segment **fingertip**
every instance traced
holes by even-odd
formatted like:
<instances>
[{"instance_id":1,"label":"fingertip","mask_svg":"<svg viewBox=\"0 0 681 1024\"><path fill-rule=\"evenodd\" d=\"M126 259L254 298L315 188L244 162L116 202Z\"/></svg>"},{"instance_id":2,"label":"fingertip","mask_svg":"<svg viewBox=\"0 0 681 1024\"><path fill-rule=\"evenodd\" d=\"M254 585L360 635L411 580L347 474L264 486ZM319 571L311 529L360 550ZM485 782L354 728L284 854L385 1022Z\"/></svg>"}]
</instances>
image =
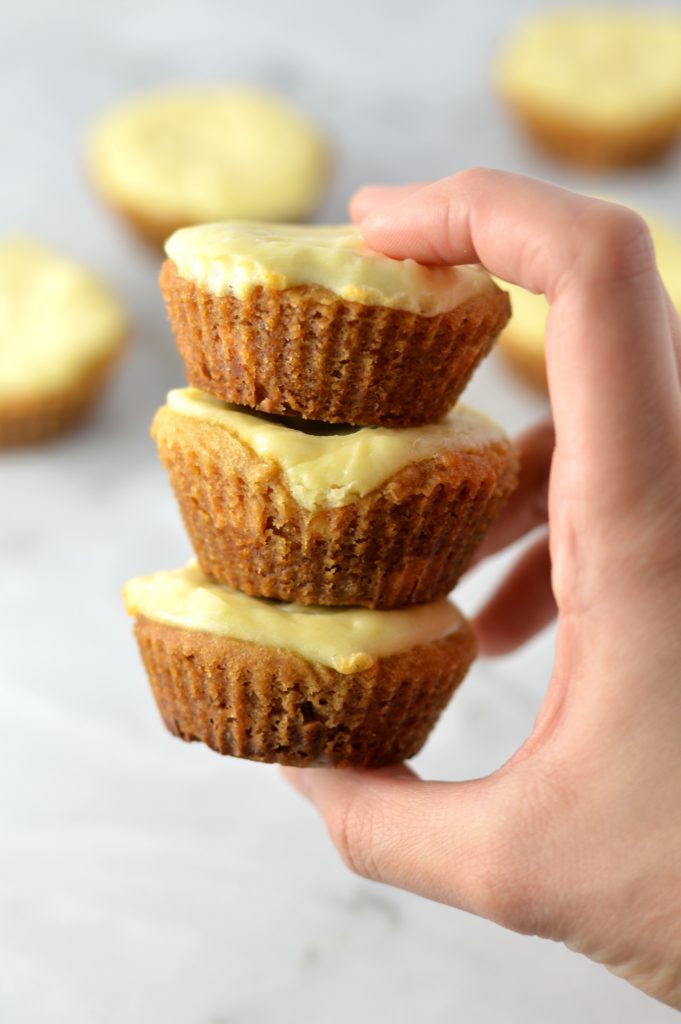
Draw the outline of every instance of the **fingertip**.
<instances>
[{"instance_id":1,"label":"fingertip","mask_svg":"<svg viewBox=\"0 0 681 1024\"><path fill-rule=\"evenodd\" d=\"M370 209L372 204L371 196L376 189L372 186L365 186L358 189L352 196L349 201L348 207L351 219L356 224L362 221Z\"/></svg>"},{"instance_id":2,"label":"fingertip","mask_svg":"<svg viewBox=\"0 0 681 1024\"><path fill-rule=\"evenodd\" d=\"M373 790L377 787L388 786L392 783L420 781L415 772L404 764L395 764L377 768L335 767L310 767L302 768L283 766L280 771L284 781L323 813L324 809L340 799L344 799L361 790Z\"/></svg>"},{"instance_id":3,"label":"fingertip","mask_svg":"<svg viewBox=\"0 0 681 1024\"><path fill-rule=\"evenodd\" d=\"M310 799L308 774L306 769L287 766L280 766L280 773L285 782L306 799Z\"/></svg>"}]
</instances>

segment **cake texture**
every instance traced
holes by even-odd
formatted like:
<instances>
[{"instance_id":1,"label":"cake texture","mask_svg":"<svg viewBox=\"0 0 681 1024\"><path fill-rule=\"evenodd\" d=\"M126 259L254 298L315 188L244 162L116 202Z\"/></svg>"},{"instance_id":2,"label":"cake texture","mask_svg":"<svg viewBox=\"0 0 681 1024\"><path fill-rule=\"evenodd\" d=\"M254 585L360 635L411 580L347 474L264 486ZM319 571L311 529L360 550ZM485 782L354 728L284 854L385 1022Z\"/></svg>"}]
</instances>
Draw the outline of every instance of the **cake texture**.
<instances>
[{"instance_id":1,"label":"cake texture","mask_svg":"<svg viewBox=\"0 0 681 1024\"><path fill-rule=\"evenodd\" d=\"M79 424L94 407L122 353L128 329L125 313L120 303L106 287L75 263L31 241L9 240L0 244L0 447L38 443L59 435Z\"/></svg>"},{"instance_id":2,"label":"cake texture","mask_svg":"<svg viewBox=\"0 0 681 1024\"><path fill-rule=\"evenodd\" d=\"M308 216L320 201L327 180L329 159L326 145L315 128L304 117L272 95L251 90L232 88L206 88L152 94L133 98L102 116L92 130L88 144L88 162L92 178L100 194L143 236L158 245L180 226L223 218L294 220Z\"/></svg>"},{"instance_id":3,"label":"cake texture","mask_svg":"<svg viewBox=\"0 0 681 1024\"><path fill-rule=\"evenodd\" d=\"M499 281L500 285L509 291L513 309L513 316L501 334L499 340L499 348L513 369L528 383L537 390L546 392L547 388L545 357L545 336L549 307L546 297L529 292L517 285ZM658 270L674 306L681 316L681 233L656 217L644 214L650 230L654 245Z\"/></svg>"},{"instance_id":4,"label":"cake texture","mask_svg":"<svg viewBox=\"0 0 681 1024\"><path fill-rule=\"evenodd\" d=\"M509 300L480 267L423 267L410 260L398 261L369 250L351 226L297 228L290 225L213 224L182 230L168 240L160 281L171 324L191 384L223 400L267 412L329 422L362 425L406 426L438 421L453 404L509 317Z\"/></svg>"},{"instance_id":5,"label":"cake texture","mask_svg":"<svg viewBox=\"0 0 681 1024\"><path fill-rule=\"evenodd\" d=\"M227 405L195 388L170 392L167 405L157 411L152 430L163 465L168 471L193 548L205 573L250 595L314 605L359 605L371 608L391 608L436 600L450 592L517 482L517 456L500 428L479 414L459 406L441 424L402 429L364 428L338 433L316 423L322 434L311 433L308 421L278 421Z\"/></svg>"},{"instance_id":6,"label":"cake texture","mask_svg":"<svg viewBox=\"0 0 681 1024\"><path fill-rule=\"evenodd\" d=\"M666 151L681 136L681 16L667 12L599 11L557 11L530 19L509 39L497 63L496 80L499 93L536 142L560 158L585 167L606 169L653 160Z\"/></svg>"},{"instance_id":7,"label":"cake texture","mask_svg":"<svg viewBox=\"0 0 681 1024\"><path fill-rule=\"evenodd\" d=\"M222 754L295 766L319 765L374 767L404 760L417 753L475 656L475 641L471 628L449 601L398 612L308 609L273 605L234 593L190 569L131 581L126 588L127 609L136 617L135 633L158 707L168 730L185 740L200 740ZM300 619L304 630L303 653L295 649ZM160 586L171 585L167 602L159 599ZM344 658L337 653L349 642L354 653ZM247 641L229 633L240 632L246 621ZM272 625L271 615L288 621ZM287 645L277 646L277 637Z\"/></svg>"}]
</instances>

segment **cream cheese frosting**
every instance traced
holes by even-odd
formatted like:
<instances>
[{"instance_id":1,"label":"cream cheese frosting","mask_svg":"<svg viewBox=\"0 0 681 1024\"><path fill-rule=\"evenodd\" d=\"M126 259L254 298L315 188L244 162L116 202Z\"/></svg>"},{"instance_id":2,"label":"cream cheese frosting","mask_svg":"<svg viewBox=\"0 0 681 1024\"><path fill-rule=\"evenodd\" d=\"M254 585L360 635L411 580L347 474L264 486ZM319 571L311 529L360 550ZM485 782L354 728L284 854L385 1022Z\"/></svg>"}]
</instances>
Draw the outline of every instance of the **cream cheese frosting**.
<instances>
[{"instance_id":1,"label":"cream cheese frosting","mask_svg":"<svg viewBox=\"0 0 681 1024\"><path fill-rule=\"evenodd\" d=\"M497 71L497 84L505 97L534 109L543 109L549 117L575 118L594 127L614 128L625 127L653 118L678 115L681 111L681 17L666 12L589 11L560 11L531 19L509 41L500 59Z\"/></svg>"},{"instance_id":2,"label":"cream cheese frosting","mask_svg":"<svg viewBox=\"0 0 681 1024\"><path fill-rule=\"evenodd\" d=\"M166 253L175 265L180 276L216 296L231 294L245 300L258 285L277 291L301 285L321 286L348 301L394 308L429 316L449 311L460 303L494 287L489 276L480 266L424 266L410 259L396 260L370 249L354 226L347 224L318 226L229 221L221 223L203 224L178 230L166 242Z\"/></svg>"},{"instance_id":3,"label":"cream cheese frosting","mask_svg":"<svg viewBox=\"0 0 681 1024\"><path fill-rule=\"evenodd\" d=\"M297 428L295 419L290 425L225 403L195 387L172 390L167 396L167 405L173 412L212 423L227 430L246 444L260 457L274 461L281 469L289 489L298 503L308 510L346 505L376 489L408 464L426 459L442 451L479 452L486 446L505 439L504 433L495 423L477 411L458 404L441 423L405 428L364 427L344 433L314 434Z\"/></svg>"},{"instance_id":4,"label":"cream cheese frosting","mask_svg":"<svg viewBox=\"0 0 681 1024\"><path fill-rule=\"evenodd\" d=\"M248 596L206 577L193 562L185 568L133 578L124 587L124 597L128 613L170 626L218 635L293 652L306 660L327 666L347 675L371 668L377 660L444 637L462 628L466 622L455 607L447 599L405 609L382 611L351 608L323 608L281 603Z\"/></svg>"},{"instance_id":5,"label":"cream cheese frosting","mask_svg":"<svg viewBox=\"0 0 681 1024\"><path fill-rule=\"evenodd\" d=\"M498 284L509 293L511 299L512 317L501 336L502 343L504 336L516 338L539 353L543 352L546 327L549 310L549 304L543 294L534 294L517 285L499 279ZM681 316L681 235L660 221L646 215L646 220L651 231L659 273L675 307Z\"/></svg>"},{"instance_id":6,"label":"cream cheese frosting","mask_svg":"<svg viewBox=\"0 0 681 1024\"><path fill-rule=\"evenodd\" d=\"M106 287L78 265L29 240L15 239L0 242L0 398L20 398L52 393L67 387L100 358L113 351L120 345L126 331L126 318L122 306Z\"/></svg>"},{"instance_id":7,"label":"cream cheese frosting","mask_svg":"<svg viewBox=\"0 0 681 1024\"><path fill-rule=\"evenodd\" d=\"M89 147L89 160L93 175L103 192L121 206L164 222L189 223L226 217L294 219L307 214L318 204L326 177L328 159L326 147L318 133L301 115L271 95L245 89L214 88L161 93L131 99L104 116L93 130Z\"/></svg>"}]
</instances>

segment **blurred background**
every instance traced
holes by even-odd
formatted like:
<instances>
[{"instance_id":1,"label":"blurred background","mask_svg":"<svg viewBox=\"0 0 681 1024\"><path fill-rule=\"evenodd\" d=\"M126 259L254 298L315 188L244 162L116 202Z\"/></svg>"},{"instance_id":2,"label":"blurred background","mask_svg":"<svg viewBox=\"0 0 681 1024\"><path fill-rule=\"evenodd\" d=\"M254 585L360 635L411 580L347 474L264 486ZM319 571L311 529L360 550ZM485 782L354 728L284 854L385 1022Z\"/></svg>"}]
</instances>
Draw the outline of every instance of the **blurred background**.
<instances>
[{"instance_id":1,"label":"blurred background","mask_svg":"<svg viewBox=\"0 0 681 1024\"><path fill-rule=\"evenodd\" d=\"M345 220L348 196L362 183L428 179L480 164L529 173L576 189L605 193L680 223L681 149L649 168L595 176L570 169L533 149L494 96L491 71L499 47L524 16L556 5L538 2L459 3L454 0L348 0L332 6L311 0L208 0L116 3L24 0L0 9L0 224L2 236L27 233L82 261L116 287L135 325L127 359L95 417L83 430L46 447L0 452L0 1019L5 1024L221 1024L364 1021L490 1022L666 1022L674 1015L560 946L509 934L479 919L356 879L342 867L312 812L282 784L274 767L222 759L201 745L184 745L165 733L151 698L119 593L128 576L181 565L191 554L147 429L154 410L183 376L158 293L159 254L137 241L93 195L84 168L84 139L94 119L111 104L150 88L208 83L253 85L276 92L308 115L332 143L333 175L318 221ZM414 766L428 778L458 779L487 774L506 760L530 730L550 674L553 636L551 629L509 659L477 664ZM514 377L496 354L480 370L465 397L514 433L544 412L545 400ZM464 611L473 612L508 563L506 554L472 574L456 592Z\"/></svg>"}]
</instances>

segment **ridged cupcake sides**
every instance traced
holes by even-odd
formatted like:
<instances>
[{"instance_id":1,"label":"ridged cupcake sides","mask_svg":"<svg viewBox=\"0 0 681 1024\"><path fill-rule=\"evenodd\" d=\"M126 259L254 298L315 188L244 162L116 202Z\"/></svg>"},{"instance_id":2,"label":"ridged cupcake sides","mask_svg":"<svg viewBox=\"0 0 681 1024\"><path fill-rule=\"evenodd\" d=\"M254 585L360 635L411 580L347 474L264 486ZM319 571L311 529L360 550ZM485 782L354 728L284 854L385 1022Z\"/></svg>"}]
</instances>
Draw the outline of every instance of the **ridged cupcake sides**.
<instances>
[{"instance_id":1,"label":"ridged cupcake sides","mask_svg":"<svg viewBox=\"0 0 681 1024\"><path fill-rule=\"evenodd\" d=\"M475 656L474 634L463 620L460 629L443 638L378 660L372 668L350 675L308 661L292 652L170 626L139 617L134 629L158 707L169 731L187 741L200 740L222 754L295 766L321 765L375 767L408 759L419 750Z\"/></svg>"},{"instance_id":2,"label":"ridged cupcake sides","mask_svg":"<svg viewBox=\"0 0 681 1024\"><path fill-rule=\"evenodd\" d=\"M447 451L409 464L377 489L340 507L305 509L295 500L277 463L259 455L224 427L162 408L156 415L152 429L163 465L168 472L193 547L203 572L247 594L304 604L351 605L385 609L432 601L449 593L515 486L517 478L517 458L510 442L500 439L476 451Z\"/></svg>"},{"instance_id":3,"label":"ridged cupcake sides","mask_svg":"<svg viewBox=\"0 0 681 1024\"><path fill-rule=\"evenodd\" d=\"M453 310L431 316L343 300L326 289L316 286L294 287L279 291L255 287L247 299L213 295L180 276L173 262L166 259L159 278L171 325L190 383L222 400L262 411L330 422L360 425L403 426L437 422L454 403L511 314L508 296L495 286L456 306Z\"/></svg>"}]
</instances>

